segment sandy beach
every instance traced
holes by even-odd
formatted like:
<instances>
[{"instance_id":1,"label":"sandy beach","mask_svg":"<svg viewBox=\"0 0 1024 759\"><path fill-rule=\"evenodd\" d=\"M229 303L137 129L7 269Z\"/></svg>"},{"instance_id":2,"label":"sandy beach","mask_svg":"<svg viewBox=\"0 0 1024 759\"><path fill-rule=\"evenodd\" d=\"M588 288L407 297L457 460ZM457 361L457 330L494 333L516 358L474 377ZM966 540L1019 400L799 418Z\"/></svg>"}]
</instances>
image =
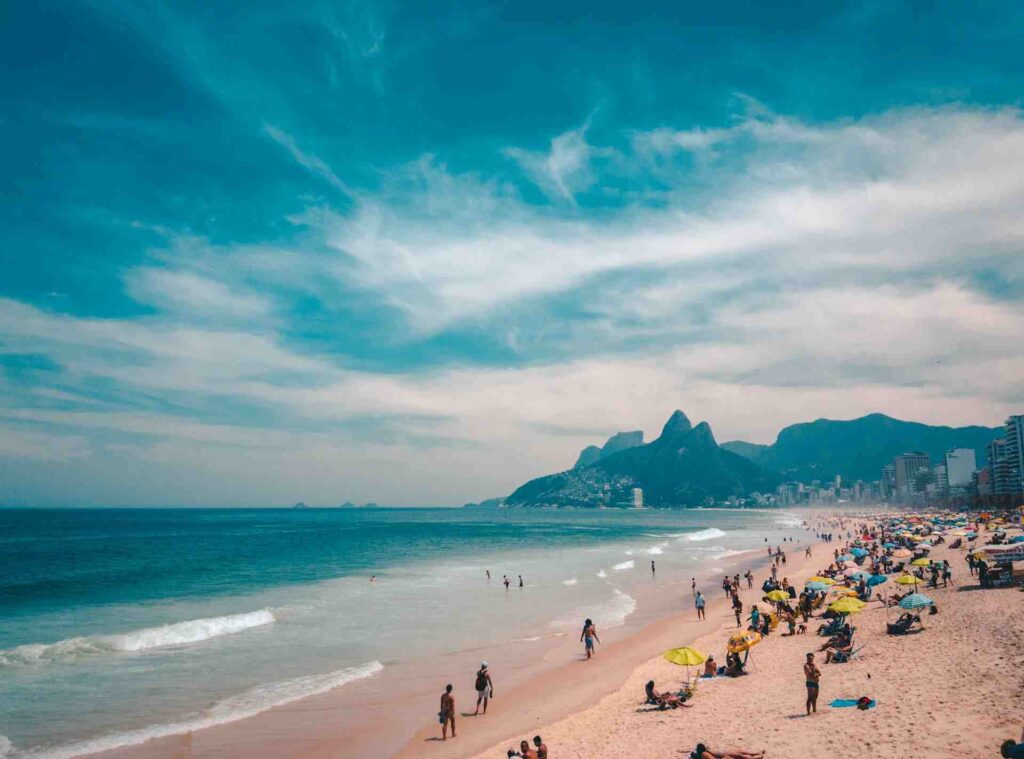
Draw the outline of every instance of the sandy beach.
<instances>
[{"instance_id":1,"label":"sandy beach","mask_svg":"<svg viewBox=\"0 0 1024 759\"><path fill-rule=\"evenodd\" d=\"M805 690L802 666L806 652L816 651L824 639L813 634L818 625L813 619L807 636L784 637L774 633L753 650L750 676L702 681L692 708L661 712L643 704L644 682L653 678L659 691L673 689L684 677L683 671L657 654L635 669L621 686L585 711L514 734L480 752L450 749L446 756L502 757L519 738L541 734L554 757L650 757L687 756L698 741L714 748L740 748L777 757L829 756L838 759L868 755L891 757L997 757L1002 739L1019 736L1024 715L1024 598L1018 588L980 589L964 562L964 553L939 546L932 553L933 558L951 560L956 587L924 590L937 603L938 615L923 615L925 630L909 636L887 636L884 624L899 613L874 601L855 618L857 646L865 646L854 660L843 664L824 664L824 653L815 653L822 672L818 714L805 716ZM723 661L726 639L736 624L730 613L718 606L708 616L717 629L691 637L693 630L680 630L675 645L690 645ZM829 708L832 699L866 696L877 700L875 709ZM823 546L807 566L827 563ZM436 755L411 749L405 755Z\"/></svg>"}]
</instances>

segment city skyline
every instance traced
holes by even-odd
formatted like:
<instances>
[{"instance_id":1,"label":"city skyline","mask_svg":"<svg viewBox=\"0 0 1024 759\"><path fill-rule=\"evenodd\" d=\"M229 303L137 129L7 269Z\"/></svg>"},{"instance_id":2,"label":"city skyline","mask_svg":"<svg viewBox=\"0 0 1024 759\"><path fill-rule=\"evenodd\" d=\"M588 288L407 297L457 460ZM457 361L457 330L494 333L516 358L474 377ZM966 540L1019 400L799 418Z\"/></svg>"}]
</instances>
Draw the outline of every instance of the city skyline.
<instances>
[{"instance_id":1,"label":"city skyline","mask_svg":"<svg viewBox=\"0 0 1024 759\"><path fill-rule=\"evenodd\" d=\"M453 504L507 493L531 477L571 465L573 453L623 429L657 430L672 407L711 422L719 439L769 443L783 426L822 417L848 419L876 412L928 424L997 426L1024 408L1023 299L1024 115L1017 39L1024 9L1005 5L938 12L878 4L781 9L741 3L728 9L631 7L467 4L425 11L412 4L313 4L289 11L268 3L206 8L107 0L91 5L11 8L3 30L4 223L0 229L0 503L35 505L253 505L374 501L398 505Z\"/></svg>"}]
</instances>

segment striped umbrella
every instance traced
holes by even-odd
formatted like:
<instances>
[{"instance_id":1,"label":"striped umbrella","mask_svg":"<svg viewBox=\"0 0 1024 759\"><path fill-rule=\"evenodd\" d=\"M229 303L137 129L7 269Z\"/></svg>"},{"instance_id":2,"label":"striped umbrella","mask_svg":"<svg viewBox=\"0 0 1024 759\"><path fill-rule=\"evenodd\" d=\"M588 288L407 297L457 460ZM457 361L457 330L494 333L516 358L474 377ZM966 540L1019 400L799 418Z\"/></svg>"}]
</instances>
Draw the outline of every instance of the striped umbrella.
<instances>
[{"instance_id":1,"label":"striped umbrella","mask_svg":"<svg viewBox=\"0 0 1024 759\"><path fill-rule=\"evenodd\" d=\"M933 604L933 600L924 594L914 593L900 600L899 605L901 608L908 609L916 609L930 606Z\"/></svg>"},{"instance_id":2,"label":"striped umbrella","mask_svg":"<svg viewBox=\"0 0 1024 759\"><path fill-rule=\"evenodd\" d=\"M875 586L886 582L887 578L885 575L877 574L869 577L866 582L868 586Z\"/></svg>"}]
</instances>

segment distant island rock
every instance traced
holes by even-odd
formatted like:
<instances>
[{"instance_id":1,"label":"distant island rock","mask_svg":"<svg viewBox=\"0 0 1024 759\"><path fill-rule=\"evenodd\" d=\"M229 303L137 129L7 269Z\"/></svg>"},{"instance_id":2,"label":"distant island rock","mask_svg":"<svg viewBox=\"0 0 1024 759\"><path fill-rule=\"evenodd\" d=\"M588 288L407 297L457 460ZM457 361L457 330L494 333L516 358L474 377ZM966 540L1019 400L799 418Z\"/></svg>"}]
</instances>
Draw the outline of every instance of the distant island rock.
<instances>
[{"instance_id":1,"label":"distant island rock","mask_svg":"<svg viewBox=\"0 0 1024 759\"><path fill-rule=\"evenodd\" d=\"M484 500L478 503L465 503L462 508L469 509L495 509L502 508L507 500L503 497L498 497Z\"/></svg>"},{"instance_id":2,"label":"distant island rock","mask_svg":"<svg viewBox=\"0 0 1024 759\"><path fill-rule=\"evenodd\" d=\"M695 427L680 409L671 414L658 439L642 445L642 432L620 433L612 437L600 451L596 461L576 465L572 470L538 478L523 485L510 495L505 503L510 506L556 506L589 507L629 505L634 487L643 489L645 505L662 507L698 506L757 491L770 491L778 484L779 478L746 458L718 447L708 423L702 422Z\"/></svg>"},{"instance_id":3,"label":"distant island rock","mask_svg":"<svg viewBox=\"0 0 1024 759\"><path fill-rule=\"evenodd\" d=\"M292 506L291 508L294 509L307 509L309 508L305 503L300 501Z\"/></svg>"}]
</instances>

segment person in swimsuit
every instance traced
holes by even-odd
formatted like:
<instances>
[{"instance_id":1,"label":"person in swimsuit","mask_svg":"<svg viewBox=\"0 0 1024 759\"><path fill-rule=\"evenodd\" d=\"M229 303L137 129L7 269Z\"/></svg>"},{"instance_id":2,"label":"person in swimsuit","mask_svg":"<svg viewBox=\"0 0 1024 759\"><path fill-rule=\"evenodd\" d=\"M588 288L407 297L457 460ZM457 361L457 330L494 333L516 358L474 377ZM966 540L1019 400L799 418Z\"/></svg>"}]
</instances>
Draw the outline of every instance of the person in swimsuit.
<instances>
[{"instance_id":1,"label":"person in swimsuit","mask_svg":"<svg viewBox=\"0 0 1024 759\"><path fill-rule=\"evenodd\" d=\"M493 684L488 669L488 663L485 661L481 663L480 668L476 674L475 685L475 689L478 695L474 717L478 714L482 702L483 708L483 714L486 716L489 699L493 697Z\"/></svg>"},{"instance_id":2,"label":"person in swimsuit","mask_svg":"<svg viewBox=\"0 0 1024 759\"><path fill-rule=\"evenodd\" d=\"M713 750L701 743L694 750L690 755L695 759L763 759L765 753L764 751L753 753L735 749Z\"/></svg>"},{"instance_id":3,"label":"person in swimsuit","mask_svg":"<svg viewBox=\"0 0 1024 759\"><path fill-rule=\"evenodd\" d=\"M537 753L531 748L526 740L522 740L520 744L520 756L524 759L538 759Z\"/></svg>"},{"instance_id":4,"label":"person in swimsuit","mask_svg":"<svg viewBox=\"0 0 1024 759\"><path fill-rule=\"evenodd\" d=\"M440 710L439 717L442 724L442 739L446 741L448 725L451 725L452 738L456 737L454 716L455 712L455 702L452 694L453 686L449 683L440 699Z\"/></svg>"},{"instance_id":5,"label":"person in swimsuit","mask_svg":"<svg viewBox=\"0 0 1024 759\"><path fill-rule=\"evenodd\" d=\"M698 620L705 619L705 600L701 592L699 590L696 595L695 603L695 607L697 611Z\"/></svg>"},{"instance_id":6,"label":"person in swimsuit","mask_svg":"<svg viewBox=\"0 0 1024 759\"><path fill-rule=\"evenodd\" d=\"M595 642L601 642L596 632L596 628L591 619L586 619L581 637L581 641L585 642L586 659L590 660L594 654Z\"/></svg>"},{"instance_id":7,"label":"person in swimsuit","mask_svg":"<svg viewBox=\"0 0 1024 759\"><path fill-rule=\"evenodd\" d=\"M538 759L548 759L548 751L540 736L538 735L533 738L534 745L536 746L536 751Z\"/></svg>"},{"instance_id":8,"label":"person in swimsuit","mask_svg":"<svg viewBox=\"0 0 1024 759\"><path fill-rule=\"evenodd\" d=\"M806 661L804 665L805 680L807 691L807 698L806 705L808 716L812 710L816 713L816 704L819 692L820 671L814 662L814 654L809 652L806 656Z\"/></svg>"}]
</instances>

